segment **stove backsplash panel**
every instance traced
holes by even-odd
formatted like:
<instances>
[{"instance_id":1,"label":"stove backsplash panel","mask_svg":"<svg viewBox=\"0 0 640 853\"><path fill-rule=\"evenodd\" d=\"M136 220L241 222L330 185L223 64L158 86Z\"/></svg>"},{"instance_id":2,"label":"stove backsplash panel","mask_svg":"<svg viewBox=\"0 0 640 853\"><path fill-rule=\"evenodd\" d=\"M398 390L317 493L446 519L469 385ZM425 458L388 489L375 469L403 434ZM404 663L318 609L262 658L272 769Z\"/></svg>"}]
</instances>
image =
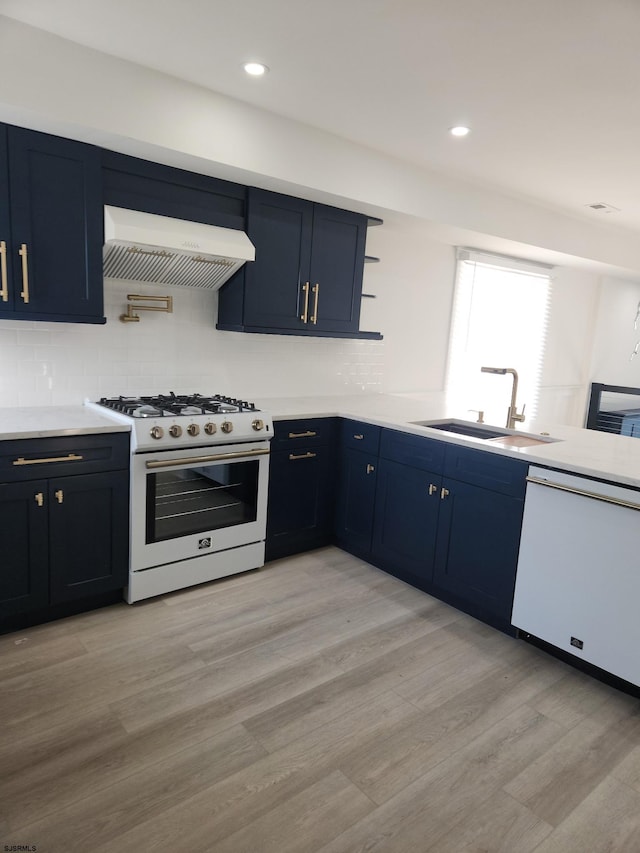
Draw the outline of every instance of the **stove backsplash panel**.
<instances>
[{"instance_id":1,"label":"stove backsplash panel","mask_svg":"<svg viewBox=\"0 0 640 853\"><path fill-rule=\"evenodd\" d=\"M251 399L262 397L335 394L386 391L384 371L384 342L223 332L216 330L217 292L107 280L105 287L105 313L108 321L104 326L0 320L0 386L3 406L66 405L106 396L162 393L169 389L182 392L204 389L233 389L233 393ZM141 312L140 323L121 323L119 317L125 310L127 293L173 295L175 313Z\"/></svg>"}]
</instances>

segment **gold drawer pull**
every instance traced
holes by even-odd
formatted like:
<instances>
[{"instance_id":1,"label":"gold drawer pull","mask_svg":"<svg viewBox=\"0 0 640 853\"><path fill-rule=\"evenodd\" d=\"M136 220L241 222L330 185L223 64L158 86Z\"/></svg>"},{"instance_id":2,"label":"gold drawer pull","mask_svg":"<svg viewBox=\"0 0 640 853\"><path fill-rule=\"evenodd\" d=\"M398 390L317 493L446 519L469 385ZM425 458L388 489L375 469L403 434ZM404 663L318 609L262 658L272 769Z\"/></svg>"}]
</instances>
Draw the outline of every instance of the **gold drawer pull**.
<instances>
[{"instance_id":1,"label":"gold drawer pull","mask_svg":"<svg viewBox=\"0 0 640 853\"><path fill-rule=\"evenodd\" d=\"M7 274L6 251L6 241L0 241L0 265L1 283L0 296L3 302L8 302L8 283Z\"/></svg>"},{"instance_id":2,"label":"gold drawer pull","mask_svg":"<svg viewBox=\"0 0 640 853\"><path fill-rule=\"evenodd\" d=\"M433 495L434 493L438 491L438 487L434 484L430 484L428 492L429 496Z\"/></svg>"},{"instance_id":3,"label":"gold drawer pull","mask_svg":"<svg viewBox=\"0 0 640 853\"><path fill-rule=\"evenodd\" d=\"M318 313L319 289L319 283L315 283L317 284L311 288L312 292L315 294L314 309L314 314L310 317L310 321L313 325L317 323Z\"/></svg>"},{"instance_id":4,"label":"gold drawer pull","mask_svg":"<svg viewBox=\"0 0 640 853\"><path fill-rule=\"evenodd\" d=\"M34 498L38 506L38 507L42 507L44 503L44 494L41 492L39 492L35 494Z\"/></svg>"},{"instance_id":5,"label":"gold drawer pull","mask_svg":"<svg viewBox=\"0 0 640 853\"><path fill-rule=\"evenodd\" d=\"M289 454L289 460L292 461L297 460L314 458L318 455L314 452L307 452L303 454Z\"/></svg>"},{"instance_id":6,"label":"gold drawer pull","mask_svg":"<svg viewBox=\"0 0 640 853\"><path fill-rule=\"evenodd\" d=\"M63 504L64 497L63 490L60 489L55 492L55 496L59 504Z\"/></svg>"},{"instance_id":7,"label":"gold drawer pull","mask_svg":"<svg viewBox=\"0 0 640 853\"><path fill-rule=\"evenodd\" d=\"M442 487L441 492L441 500L444 500L450 493L450 491L444 487Z\"/></svg>"},{"instance_id":8,"label":"gold drawer pull","mask_svg":"<svg viewBox=\"0 0 640 853\"><path fill-rule=\"evenodd\" d=\"M373 472L375 472L375 468L373 465L369 464L367 464L366 471L367 474L369 474Z\"/></svg>"},{"instance_id":9,"label":"gold drawer pull","mask_svg":"<svg viewBox=\"0 0 640 853\"><path fill-rule=\"evenodd\" d=\"M288 438L293 439L308 437L315 437L317 434L317 432L309 430L304 432L298 433L294 433L290 432Z\"/></svg>"},{"instance_id":10,"label":"gold drawer pull","mask_svg":"<svg viewBox=\"0 0 640 853\"><path fill-rule=\"evenodd\" d=\"M309 282L307 282L302 286L302 290L304 294L304 305L303 312L300 318L303 323L308 323L308 316L309 294Z\"/></svg>"},{"instance_id":11,"label":"gold drawer pull","mask_svg":"<svg viewBox=\"0 0 640 853\"><path fill-rule=\"evenodd\" d=\"M24 457L20 457L12 462L13 466L22 466L39 464L63 462L78 461L82 460L83 456L71 453L66 456L34 459L25 459Z\"/></svg>"},{"instance_id":12,"label":"gold drawer pull","mask_svg":"<svg viewBox=\"0 0 640 853\"><path fill-rule=\"evenodd\" d=\"M20 294L25 304L29 304L29 287L28 264L28 252L26 243L22 243L19 253L22 259L22 273L23 289Z\"/></svg>"},{"instance_id":13,"label":"gold drawer pull","mask_svg":"<svg viewBox=\"0 0 640 853\"><path fill-rule=\"evenodd\" d=\"M354 433L353 438L357 440L362 440L364 439L364 435L362 434L355 434Z\"/></svg>"}]
</instances>

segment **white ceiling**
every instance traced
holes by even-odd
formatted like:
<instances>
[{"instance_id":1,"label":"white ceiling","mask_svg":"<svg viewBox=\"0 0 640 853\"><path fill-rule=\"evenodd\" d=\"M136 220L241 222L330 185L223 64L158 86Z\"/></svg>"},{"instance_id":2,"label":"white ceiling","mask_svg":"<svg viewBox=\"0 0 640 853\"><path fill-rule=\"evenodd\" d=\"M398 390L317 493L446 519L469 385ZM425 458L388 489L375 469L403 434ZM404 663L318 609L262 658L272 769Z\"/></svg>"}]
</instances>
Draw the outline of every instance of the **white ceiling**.
<instances>
[{"instance_id":1,"label":"white ceiling","mask_svg":"<svg viewBox=\"0 0 640 853\"><path fill-rule=\"evenodd\" d=\"M51 0L0 0L0 13L104 52L162 71L429 168L618 227L640 229L640 2L634 0L312 0ZM249 79L240 64L249 58L263 61L272 69L264 79ZM451 139L446 130L455 124L469 124L473 132L465 139ZM620 212L597 214L584 206L599 201L620 208Z\"/></svg>"}]
</instances>

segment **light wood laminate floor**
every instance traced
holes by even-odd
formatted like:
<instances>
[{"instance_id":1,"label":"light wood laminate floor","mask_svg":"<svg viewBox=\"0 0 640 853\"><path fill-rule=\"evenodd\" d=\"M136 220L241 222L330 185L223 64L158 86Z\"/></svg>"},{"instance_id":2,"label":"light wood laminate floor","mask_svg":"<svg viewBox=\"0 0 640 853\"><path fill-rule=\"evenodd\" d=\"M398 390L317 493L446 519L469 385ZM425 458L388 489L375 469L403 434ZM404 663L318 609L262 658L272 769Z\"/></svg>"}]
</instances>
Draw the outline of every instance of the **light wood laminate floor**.
<instances>
[{"instance_id":1,"label":"light wood laminate floor","mask_svg":"<svg viewBox=\"0 0 640 853\"><path fill-rule=\"evenodd\" d=\"M329 548L269 564L264 569L130 606L123 604L0 638L0 845L36 845L38 853L170 853L387 853L494 853L638 853L640 849L640 703L523 643L503 635L335 548Z\"/></svg>"}]
</instances>

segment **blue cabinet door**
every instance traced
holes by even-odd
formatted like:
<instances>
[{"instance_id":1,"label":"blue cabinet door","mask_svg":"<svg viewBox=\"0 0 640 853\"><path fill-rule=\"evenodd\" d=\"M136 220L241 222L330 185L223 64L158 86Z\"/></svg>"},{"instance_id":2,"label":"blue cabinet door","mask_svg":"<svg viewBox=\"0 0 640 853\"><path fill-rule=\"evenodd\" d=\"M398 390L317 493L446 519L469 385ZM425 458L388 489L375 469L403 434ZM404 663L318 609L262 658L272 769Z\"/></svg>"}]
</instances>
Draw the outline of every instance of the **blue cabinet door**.
<instances>
[{"instance_id":1,"label":"blue cabinet door","mask_svg":"<svg viewBox=\"0 0 640 853\"><path fill-rule=\"evenodd\" d=\"M370 553L371 548L376 490L378 456L343 448L340 458L339 491L336 512L336 538L349 550L362 554Z\"/></svg>"},{"instance_id":2,"label":"blue cabinet door","mask_svg":"<svg viewBox=\"0 0 640 853\"><path fill-rule=\"evenodd\" d=\"M32 481L25 483L0 483L0 515L2 519L0 530L0 619L32 611L48 605L48 510L46 505L47 481Z\"/></svg>"},{"instance_id":3,"label":"blue cabinet door","mask_svg":"<svg viewBox=\"0 0 640 853\"><path fill-rule=\"evenodd\" d=\"M442 480L440 475L425 471L385 459L379 459L372 552L375 558L392 573L396 570L415 576L419 581L430 584L432 579Z\"/></svg>"},{"instance_id":4,"label":"blue cabinet door","mask_svg":"<svg viewBox=\"0 0 640 853\"><path fill-rule=\"evenodd\" d=\"M267 559L274 559L327 544L331 537L335 472L334 450L332 446L304 445L273 452L270 459L269 490L266 549Z\"/></svg>"},{"instance_id":5,"label":"blue cabinet door","mask_svg":"<svg viewBox=\"0 0 640 853\"><path fill-rule=\"evenodd\" d=\"M269 488L267 515L266 558L270 560L329 544L332 539L334 504L336 491L336 436L338 422L336 418L311 418L311 419L275 421L270 461Z\"/></svg>"},{"instance_id":6,"label":"blue cabinet door","mask_svg":"<svg viewBox=\"0 0 640 853\"><path fill-rule=\"evenodd\" d=\"M358 332L359 326L361 297L366 235L366 216L321 205L314 205L313 232L310 275L311 289L311 324L318 330L329 332Z\"/></svg>"},{"instance_id":7,"label":"blue cabinet door","mask_svg":"<svg viewBox=\"0 0 640 853\"><path fill-rule=\"evenodd\" d=\"M10 280L11 274L12 246L11 233L11 221L9 205L9 184L7 134L7 127L0 124L0 258L1 268L0 291L0 312L4 315L13 311L15 302L15 288Z\"/></svg>"},{"instance_id":8,"label":"blue cabinet door","mask_svg":"<svg viewBox=\"0 0 640 853\"><path fill-rule=\"evenodd\" d=\"M81 599L126 587L128 572L128 534L129 478L127 470L58 478L48 482L49 531L50 604Z\"/></svg>"},{"instance_id":9,"label":"blue cabinet door","mask_svg":"<svg viewBox=\"0 0 640 853\"><path fill-rule=\"evenodd\" d=\"M102 266L103 220L99 151L89 145L9 126L7 130L7 159L11 228L11 239L7 249L8 286L11 292L10 300L0 302L0 312L15 319L24 319L104 323Z\"/></svg>"},{"instance_id":10,"label":"blue cabinet door","mask_svg":"<svg viewBox=\"0 0 640 853\"><path fill-rule=\"evenodd\" d=\"M245 275L244 322L248 326L305 331L308 325L310 294L308 287L313 213L313 204L303 200L257 190L250 190L248 198L248 213L247 222L248 234L256 249L256 261L246 264ZM305 304L307 323L305 323Z\"/></svg>"},{"instance_id":11,"label":"blue cabinet door","mask_svg":"<svg viewBox=\"0 0 640 853\"><path fill-rule=\"evenodd\" d=\"M523 511L523 500L467 483L444 479L444 485L448 492L440 502L440 513L434 569L434 584L454 597L455 603L477 616L507 625L510 621Z\"/></svg>"},{"instance_id":12,"label":"blue cabinet door","mask_svg":"<svg viewBox=\"0 0 640 853\"><path fill-rule=\"evenodd\" d=\"M250 187L247 202L247 232L256 249L256 260L243 268L243 274L235 277L224 286L219 295L218 329L304 335L358 337L367 221L366 216Z\"/></svg>"}]
</instances>

